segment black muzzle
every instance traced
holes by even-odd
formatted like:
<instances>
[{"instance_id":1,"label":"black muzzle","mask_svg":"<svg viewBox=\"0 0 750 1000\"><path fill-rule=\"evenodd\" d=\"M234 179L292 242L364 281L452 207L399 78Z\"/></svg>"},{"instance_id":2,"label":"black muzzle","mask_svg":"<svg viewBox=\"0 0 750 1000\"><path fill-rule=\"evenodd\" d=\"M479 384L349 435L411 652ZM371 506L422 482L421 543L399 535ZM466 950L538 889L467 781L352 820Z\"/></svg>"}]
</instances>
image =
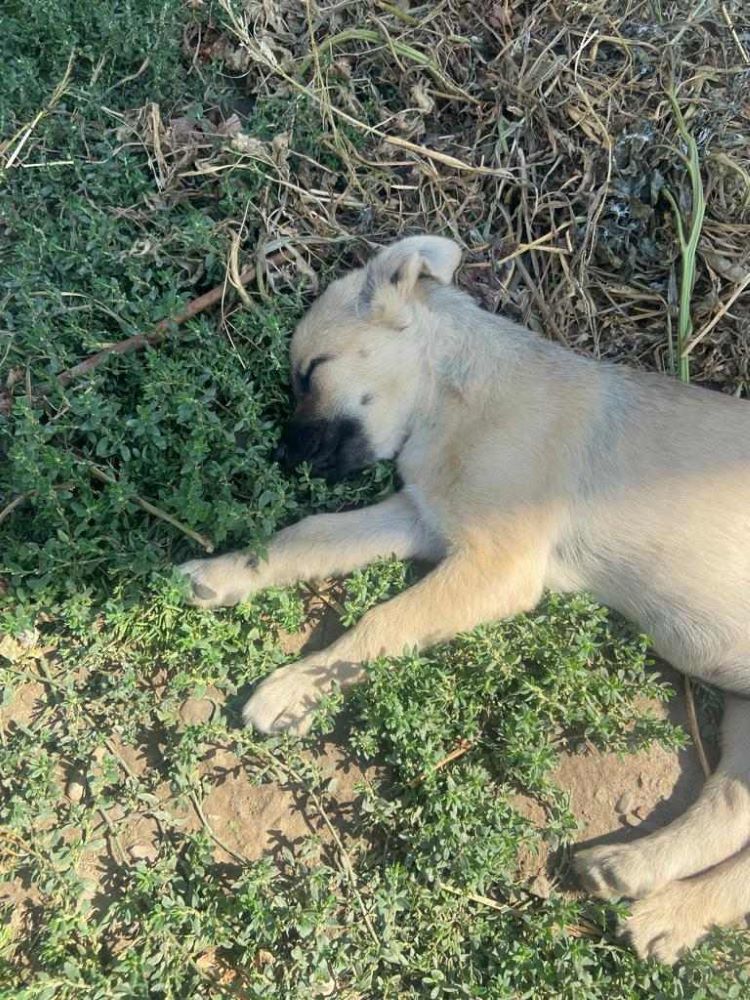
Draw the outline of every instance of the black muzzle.
<instances>
[{"instance_id":1,"label":"black muzzle","mask_svg":"<svg viewBox=\"0 0 750 1000\"><path fill-rule=\"evenodd\" d=\"M286 429L274 457L287 472L304 463L309 463L313 473L333 482L370 463L373 458L360 422L352 418L338 418L331 420L293 417Z\"/></svg>"}]
</instances>

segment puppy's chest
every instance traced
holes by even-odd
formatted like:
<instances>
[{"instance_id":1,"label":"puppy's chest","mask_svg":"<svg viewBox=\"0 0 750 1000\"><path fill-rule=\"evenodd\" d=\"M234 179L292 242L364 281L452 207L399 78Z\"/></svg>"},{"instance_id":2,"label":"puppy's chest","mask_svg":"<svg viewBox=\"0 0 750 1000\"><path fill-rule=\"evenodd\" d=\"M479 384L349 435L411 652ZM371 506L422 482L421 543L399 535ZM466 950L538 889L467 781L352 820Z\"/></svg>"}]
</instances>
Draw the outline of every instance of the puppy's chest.
<instances>
[{"instance_id":1,"label":"puppy's chest","mask_svg":"<svg viewBox=\"0 0 750 1000\"><path fill-rule=\"evenodd\" d=\"M439 503L435 503L434 499L419 484L407 483L403 491L408 497L418 512L420 520L431 532L439 536L443 536L445 528L445 515Z\"/></svg>"},{"instance_id":2,"label":"puppy's chest","mask_svg":"<svg viewBox=\"0 0 750 1000\"><path fill-rule=\"evenodd\" d=\"M421 521L433 531L442 535L449 526L452 511L456 506L456 479L460 478L446 455L449 449L437 447L429 434L424 433L419 435L415 434L404 449L398 461L399 472L404 484L404 492L418 510Z\"/></svg>"}]
</instances>

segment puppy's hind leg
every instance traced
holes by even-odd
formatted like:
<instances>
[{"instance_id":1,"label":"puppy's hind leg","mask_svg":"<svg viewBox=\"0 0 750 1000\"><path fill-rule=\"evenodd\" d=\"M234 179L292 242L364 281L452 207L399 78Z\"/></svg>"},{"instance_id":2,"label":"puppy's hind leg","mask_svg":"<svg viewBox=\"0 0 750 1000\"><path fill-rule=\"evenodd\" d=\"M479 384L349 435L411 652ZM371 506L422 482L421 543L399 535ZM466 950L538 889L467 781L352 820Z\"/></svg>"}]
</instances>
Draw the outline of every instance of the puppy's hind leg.
<instances>
[{"instance_id":1,"label":"puppy's hind leg","mask_svg":"<svg viewBox=\"0 0 750 1000\"><path fill-rule=\"evenodd\" d=\"M727 695L722 726L722 756L717 772L707 780L697 801L680 817L664 828L631 844L595 847L578 851L574 866L584 886L599 896L640 898L654 892L668 883L691 876L723 861L750 842L750 700Z\"/></svg>"},{"instance_id":2,"label":"puppy's hind leg","mask_svg":"<svg viewBox=\"0 0 750 1000\"><path fill-rule=\"evenodd\" d=\"M702 874L668 884L658 891L633 905L630 917L625 922L621 929L641 958L651 957L670 964L702 938L712 927L732 925L742 920L750 911L750 846Z\"/></svg>"}]
</instances>

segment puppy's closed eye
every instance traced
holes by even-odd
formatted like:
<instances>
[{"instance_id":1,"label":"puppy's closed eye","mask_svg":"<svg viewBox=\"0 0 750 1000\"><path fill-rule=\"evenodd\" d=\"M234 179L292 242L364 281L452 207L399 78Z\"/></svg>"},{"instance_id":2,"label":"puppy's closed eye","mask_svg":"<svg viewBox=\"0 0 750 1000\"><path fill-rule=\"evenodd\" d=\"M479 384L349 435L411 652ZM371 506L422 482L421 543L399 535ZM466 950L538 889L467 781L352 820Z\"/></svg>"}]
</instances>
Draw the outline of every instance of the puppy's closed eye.
<instances>
[{"instance_id":1,"label":"puppy's closed eye","mask_svg":"<svg viewBox=\"0 0 750 1000\"><path fill-rule=\"evenodd\" d=\"M321 355L312 359L303 374L298 369L294 376L295 390L301 395L305 395L310 392L312 375L318 366L331 360L331 355Z\"/></svg>"}]
</instances>

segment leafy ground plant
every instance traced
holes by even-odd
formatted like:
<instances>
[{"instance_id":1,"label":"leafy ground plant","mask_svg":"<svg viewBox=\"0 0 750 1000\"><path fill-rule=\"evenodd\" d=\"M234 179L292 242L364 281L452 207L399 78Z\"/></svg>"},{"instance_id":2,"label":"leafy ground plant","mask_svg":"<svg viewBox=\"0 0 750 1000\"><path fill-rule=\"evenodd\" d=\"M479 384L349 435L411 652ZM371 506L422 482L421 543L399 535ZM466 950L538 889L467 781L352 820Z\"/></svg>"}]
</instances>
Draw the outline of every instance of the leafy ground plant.
<instances>
[{"instance_id":1,"label":"leafy ground plant","mask_svg":"<svg viewBox=\"0 0 750 1000\"><path fill-rule=\"evenodd\" d=\"M567 854L578 825L555 774L559 756L684 744L681 730L637 706L667 700L671 691L647 667L647 643L584 597L550 597L535 614L480 629L420 656L375 663L340 715L334 699L310 740L261 739L239 727L239 708L252 682L295 655L306 622L334 629L405 586L417 569L394 561L380 562L332 589L273 591L238 609L210 614L187 608L169 567L206 546L262 548L274 529L308 512L370 502L393 488L393 470L383 466L334 489L302 473L285 479L270 458L288 406L288 333L322 279L404 229L437 228L467 237L465 283L486 301L584 349L659 367L666 358L680 250L673 206L690 215L688 183L661 75L669 64L704 174L705 218L697 253L693 340L734 295L723 334L702 335L691 366L692 377L741 393L748 377L738 288L749 242L739 77L725 68L742 64L742 29L712 9L631 3L616 17L581 3L561 23L552 3L493 5L484 18L462 5L219 3L11 0L4 12L0 109L2 301L0 472L1 866L0 996L9 998L308 997L740 997L749 991L746 938L725 931L672 970L639 961L611 935L618 910L577 896L567 875ZM155 326L215 286L224 288L219 303L150 348L116 358L63 387L56 377L86 356ZM723 70L704 74L700 103L691 83L700 60ZM661 127L666 141L645 146L638 137ZM530 876L542 863L549 878L543 892ZM253 277L241 295L236 277L248 267Z\"/></svg>"}]
</instances>

